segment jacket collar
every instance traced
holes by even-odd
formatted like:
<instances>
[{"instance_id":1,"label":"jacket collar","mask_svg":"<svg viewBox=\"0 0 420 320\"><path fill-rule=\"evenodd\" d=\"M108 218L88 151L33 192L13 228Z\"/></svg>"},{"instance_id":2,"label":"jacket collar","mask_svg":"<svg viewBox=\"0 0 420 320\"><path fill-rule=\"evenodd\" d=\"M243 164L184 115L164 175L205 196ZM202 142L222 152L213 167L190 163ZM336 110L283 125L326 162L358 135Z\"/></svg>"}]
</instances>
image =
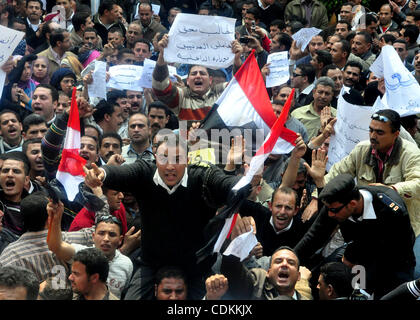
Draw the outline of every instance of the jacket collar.
<instances>
[{"instance_id":1,"label":"jacket collar","mask_svg":"<svg viewBox=\"0 0 420 320\"><path fill-rule=\"evenodd\" d=\"M395 141L393 149L387 161L385 162L390 166L397 165L399 162L400 157L402 149L402 141L400 137L398 137ZM373 154L372 153L372 146L370 146L367 155L365 159L365 164L375 168L377 167L377 162Z\"/></svg>"}]
</instances>

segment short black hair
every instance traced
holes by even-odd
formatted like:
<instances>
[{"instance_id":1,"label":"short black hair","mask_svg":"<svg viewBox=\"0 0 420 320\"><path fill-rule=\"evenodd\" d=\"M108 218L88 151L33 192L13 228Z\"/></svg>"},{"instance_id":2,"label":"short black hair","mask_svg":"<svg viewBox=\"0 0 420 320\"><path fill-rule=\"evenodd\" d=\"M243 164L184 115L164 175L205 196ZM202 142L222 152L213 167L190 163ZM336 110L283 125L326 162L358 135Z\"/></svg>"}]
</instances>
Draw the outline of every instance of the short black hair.
<instances>
[{"instance_id":1,"label":"short black hair","mask_svg":"<svg viewBox=\"0 0 420 320\"><path fill-rule=\"evenodd\" d=\"M341 69L336 65L334 64L330 64L326 66L322 69L321 74L321 76L327 76L328 71L331 70L336 70L336 69L340 70L341 73Z\"/></svg>"},{"instance_id":2,"label":"short black hair","mask_svg":"<svg viewBox=\"0 0 420 320\"><path fill-rule=\"evenodd\" d=\"M419 28L415 25L407 25L402 28L404 28L404 32L403 36L409 38L409 43L412 44L416 42L419 35Z\"/></svg>"},{"instance_id":3,"label":"short black hair","mask_svg":"<svg viewBox=\"0 0 420 320\"><path fill-rule=\"evenodd\" d=\"M30 194L22 199L20 204L21 206L21 213L23 217L24 223L24 227L25 231L36 232L44 230L48 217L47 208L48 200L47 195L40 191L39 191L34 193Z\"/></svg>"},{"instance_id":4,"label":"short black hair","mask_svg":"<svg viewBox=\"0 0 420 320\"><path fill-rule=\"evenodd\" d=\"M170 115L169 109L167 105L164 103L158 100L151 103L150 104L148 109L148 113L150 113L150 111L152 108L161 109L165 111L165 115L168 116Z\"/></svg>"},{"instance_id":5,"label":"short black hair","mask_svg":"<svg viewBox=\"0 0 420 320\"><path fill-rule=\"evenodd\" d=\"M408 45L407 41L403 40L405 39L397 39L393 41L393 44L398 43L404 44L405 46L406 51L408 47Z\"/></svg>"},{"instance_id":6,"label":"short black hair","mask_svg":"<svg viewBox=\"0 0 420 320\"><path fill-rule=\"evenodd\" d=\"M82 25L85 25L86 21L87 18L91 16L92 15L88 12L81 11L77 10L74 14L71 20L74 28L76 32L80 31Z\"/></svg>"},{"instance_id":7,"label":"short black hair","mask_svg":"<svg viewBox=\"0 0 420 320\"><path fill-rule=\"evenodd\" d=\"M360 31L355 34L357 35L359 35L363 36L366 43L372 44L372 36L366 31Z\"/></svg>"},{"instance_id":8,"label":"short black hair","mask_svg":"<svg viewBox=\"0 0 420 320\"><path fill-rule=\"evenodd\" d=\"M295 67L298 68L301 70L302 74L303 75L308 77L308 81L309 83L313 83L315 79L316 73L316 71L314 67L310 64L301 64Z\"/></svg>"},{"instance_id":9,"label":"short black hair","mask_svg":"<svg viewBox=\"0 0 420 320\"><path fill-rule=\"evenodd\" d=\"M109 138L109 137L117 139L119 142L121 150L123 146L123 142L121 137L118 133L112 132L107 132L102 135L99 140L99 149L102 145L102 143L105 138Z\"/></svg>"},{"instance_id":10,"label":"short black hair","mask_svg":"<svg viewBox=\"0 0 420 320\"><path fill-rule=\"evenodd\" d=\"M274 19L276 20L271 21L270 26L277 26L280 30L284 30L286 27L286 22L285 24L284 20L278 19Z\"/></svg>"},{"instance_id":11,"label":"short black hair","mask_svg":"<svg viewBox=\"0 0 420 320\"><path fill-rule=\"evenodd\" d=\"M85 33L90 32L94 32L97 36L98 34L98 33L96 29L92 27L89 27L85 29L83 33L83 38L85 35Z\"/></svg>"},{"instance_id":12,"label":"short black hair","mask_svg":"<svg viewBox=\"0 0 420 320\"><path fill-rule=\"evenodd\" d=\"M41 143L42 143L42 139L40 138L33 138L25 141L24 142L22 146L22 151L26 156L27 149L28 151L28 147L30 144Z\"/></svg>"},{"instance_id":13,"label":"short black hair","mask_svg":"<svg viewBox=\"0 0 420 320\"><path fill-rule=\"evenodd\" d=\"M117 58L119 60L121 60L122 59L124 54L130 54L134 55L134 52L130 49L121 47L118 51Z\"/></svg>"},{"instance_id":14,"label":"short black hair","mask_svg":"<svg viewBox=\"0 0 420 320\"><path fill-rule=\"evenodd\" d=\"M352 282L352 273L350 267L349 267L341 262L330 262L321 266L320 270L320 274L321 274L325 283L332 286L337 297L349 297L353 291Z\"/></svg>"},{"instance_id":15,"label":"short black hair","mask_svg":"<svg viewBox=\"0 0 420 320\"><path fill-rule=\"evenodd\" d=\"M366 19L366 26L368 26L372 24L373 21L376 24L378 22L378 18L373 14L369 14L369 13L365 15Z\"/></svg>"},{"instance_id":16,"label":"short black hair","mask_svg":"<svg viewBox=\"0 0 420 320\"><path fill-rule=\"evenodd\" d=\"M385 33L381 35L380 38L381 39L383 38L386 44L390 44L394 42L396 39L394 35L387 33Z\"/></svg>"},{"instance_id":17,"label":"short black hair","mask_svg":"<svg viewBox=\"0 0 420 320\"><path fill-rule=\"evenodd\" d=\"M347 70L345 69L350 66L351 67L355 67L359 69L360 71L360 75L361 75L363 70L363 66L357 61L356 61L350 60L352 61L348 61L345 65L343 69L343 70Z\"/></svg>"},{"instance_id":18,"label":"short black hair","mask_svg":"<svg viewBox=\"0 0 420 320\"><path fill-rule=\"evenodd\" d=\"M133 49L137 43L143 43L147 45L150 52L151 50L151 46L152 46L151 42L145 39L141 38L142 39L137 39L133 44Z\"/></svg>"},{"instance_id":19,"label":"short black hair","mask_svg":"<svg viewBox=\"0 0 420 320\"><path fill-rule=\"evenodd\" d=\"M351 51L351 46L349 41L345 39L343 39L336 42L341 44L341 50L347 53L347 59L350 55Z\"/></svg>"},{"instance_id":20,"label":"short black hair","mask_svg":"<svg viewBox=\"0 0 420 320\"><path fill-rule=\"evenodd\" d=\"M124 34L121 28L117 26L115 26L111 27L108 31L108 35L110 33L115 33L115 32L119 33L124 39Z\"/></svg>"},{"instance_id":21,"label":"short black hair","mask_svg":"<svg viewBox=\"0 0 420 320\"><path fill-rule=\"evenodd\" d=\"M100 16L104 14L105 10L111 11L113 7L113 6L117 4L114 0L104 0L103 2L102 0L98 8L98 12Z\"/></svg>"},{"instance_id":22,"label":"short black hair","mask_svg":"<svg viewBox=\"0 0 420 320\"><path fill-rule=\"evenodd\" d=\"M57 89L52 86L53 85L47 84L38 84L35 90L39 88L44 88L49 89L51 94L52 100L52 102L60 100L59 99L59 95Z\"/></svg>"},{"instance_id":23,"label":"short black hair","mask_svg":"<svg viewBox=\"0 0 420 320\"><path fill-rule=\"evenodd\" d=\"M326 50L316 50L315 52L318 63L323 63L323 67L324 66L328 65L332 63L332 56L330 52Z\"/></svg>"},{"instance_id":24,"label":"short black hair","mask_svg":"<svg viewBox=\"0 0 420 320\"><path fill-rule=\"evenodd\" d=\"M124 90L120 90L114 89L112 90L107 92L107 100L115 100L115 101L122 98L127 98L126 91Z\"/></svg>"},{"instance_id":25,"label":"short black hair","mask_svg":"<svg viewBox=\"0 0 420 320\"><path fill-rule=\"evenodd\" d=\"M401 124L401 118L398 112L395 111L391 109L384 109L377 111L376 114L384 116L388 118L389 120L392 132L395 132L400 130Z\"/></svg>"},{"instance_id":26,"label":"short black hair","mask_svg":"<svg viewBox=\"0 0 420 320\"><path fill-rule=\"evenodd\" d=\"M89 276L93 275L97 273L101 282L106 283L108 277L109 271L109 263L107 258L103 252L96 248L86 248L76 253L73 258L73 262L79 262L85 266L87 275Z\"/></svg>"},{"instance_id":27,"label":"short black hair","mask_svg":"<svg viewBox=\"0 0 420 320\"><path fill-rule=\"evenodd\" d=\"M351 25L348 21L344 20L339 20L336 25L341 24L346 24L348 32L349 31L353 30L352 29Z\"/></svg>"},{"instance_id":28,"label":"short black hair","mask_svg":"<svg viewBox=\"0 0 420 320\"><path fill-rule=\"evenodd\" d=\"M246 13L248 14L252 14L253 15L255 20L259 20L260 18L260 14L259 10L255 7L250 7L252 8L247 9Z\"/></svg>"},{"instance_id":29,"label":"short black hair","mask_svg":"<svg viewBox=\"0 0 420 320\"><path fill-rule=\"evenodd\" d=\"M115 112L115 108L113 107L116 105L116 101L115 103L110 103L104 99L100 100L98 104L97 104L93 113L94 121L97 123L102 122L100 121L104 120L105 114L111 115Z\"/></svg>"},{"instance_id":30,"label":"short black hair","mask_svg":"<svg viewBox=\"0 0 420 320\"><path fill-rule=\"evenodd\" d=\"M68 31L64 29L60 28L56 29L54 29L51 33L49 41L52 48L56 47L58 42L63 42L64 40L64 33L68 33Z\"/></svg>"},{"instance_id":31,"label":"short black hair","mask_svg":"<svg viewBox=\"0 0 420 320\"><path fill-rule=\"evenodd\" d=\"M40 115L35 113L32 113L25 117L22 124L24 133L25 132L27 132L31 126L36 125L38 125L44 123L46 124L46 122L43 116Z\"/></svg>"},{"instance_id":32,"label":"short black hair","mask_svg":"<svg viewBox=\"0 0 420 320\"><path fill-rule=\"evenodd\" d=\"M278 38L279 45L284 45L286 51L289 51L292 45L293 40L288 33L281 32L275 36Z\"/></svg>"},{"instance_id":33,"label":"short black hair","mask_svg":"<svg viewBox=\"0 0 420 320\"><path fill-rule=\"evenodd\" d=\"M15 111L10 109L2 109L4 110L0 111L0 119L2 115L7 113L11 113L15 115L17 120L19 121L17 122L21 122L21 118L19 114Z\"/></svg>"},{"instance_id":34,"label":"short black hair","mask_svg":"<svg viewBox=\"0 0 420 320\"><path fill-rule=\"evenodd\" d=\"M11 266L4 266L0 267L0 287L13 289L23 287L26 289L26 300L37 300L38 295L39 291L39 281L33 271L27 269L22 267L9 265Z\"/></svg>"},{"instance_id":35,"label":"short black hair","mask_svg":"<svg viewBox=\"0 0 420 320\"><path fill-rule=\"evenodd\" d=\"M43 10L43 4L41 0L26 0L26 9L28 6L29 2L38 2L40 5L41 10Z\"/></svg>"},{"instance_id":36,"label":"short black hair","mask_svg":"<svg viewBox=\"0 0 420 320\"><path fill-rule=\"evenodd\" d=\"M11 151L6 153L2 155L2 157L4 161L9 160L13 160L18 161L23 163L24 167L25 176L28 176L29 174L29 167L30 167L28 158L27 157L22 151Z\"/></svg>"},{"instance_id":37,"label":"short black hair","mask_svg":"<svg viewBox=\"0 0 420 320\"><path fill-rule=\"evenodd\" d=\"M172 266L165 266L160 268L157 272L155 276L155 284L158 285L162 282L163 279L167 278L171 278L180 279L184 281L185 285L187 284L187 279L186 274L183 270L178 267Z\"/></svg>"}]
</instances>

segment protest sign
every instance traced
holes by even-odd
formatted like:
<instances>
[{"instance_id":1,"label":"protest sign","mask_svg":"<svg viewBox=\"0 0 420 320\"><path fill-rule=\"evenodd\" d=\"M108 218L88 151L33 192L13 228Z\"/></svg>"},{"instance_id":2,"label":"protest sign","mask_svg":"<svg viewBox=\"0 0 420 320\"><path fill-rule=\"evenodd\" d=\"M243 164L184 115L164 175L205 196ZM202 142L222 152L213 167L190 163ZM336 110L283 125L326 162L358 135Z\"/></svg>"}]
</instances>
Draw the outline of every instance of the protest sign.
<instances>
[{"instance_id":1,"label":"protest sign","mask_svg":"<svg viewBox=\"0 0 420 320\"><path fill-rule=\"evenodd\" d=\"M405 67L393 46L387 45L381 48L381 53L371 66L370 69L378 78L384 78L385 88L385 93L382 99L382 103L385 107L393 110L399 113L401 117L420 113L420 86L411 72Z\"/></svg>"},{"instance_id":2,"label":"protest sign","mask_svg":"<svg viewBox=\"0 0 420 320\"><path fill-rule=\"evenodd\" d=\"M333 164L340 161L350 153L359 142L369 139L369 127L371 120L371 116L374 112L372 107L354 105L347 102L345 100L340 94L339 96L337 106L337 121L334 126L335 134L331 135L328 154L327 172L331 168Z\"/></svg>"},{"instance_id":3,"label":"protest sign","mask_svg":"<svg viewBox=\"0 0 420 320\"><path fill-rule=\"evenodd\" d=\"M130 65L116 65L118 66L113 66L109 68L110 79L107 84L107 87L115 88L116 89L123 90L144 91L140 83L140 80L143 68L142 66Z\"/></svg>"},{"instance_id":4,"label":"protest sign","mask_svg":"<svg viewBox=\"0 0 420 320\"><path fill-rule=\"evenodd\" d=\"M8 59L12 54L15 49L24 36L25 33L8 28L0 25L0 68L6 63ZM6 77L6 73L0 69L0 95L1 97Z\"/></svg>"},{"instance_id":5,"label":"protest sign","mask_svg":"<svg viewBox=\"0 0 420 320\"><path fill-rule=\"evenodd\" d=\"M168 62L176 62L186 64L196 64L214 68L226 68L233 64L234 56L231 49L231 44L234 39L235 29L235 19L218 16L208 16L178 13L168 34L169 38L168 46L164 51L164 59Z\"/></svg>"},{"instance_id":6,"label":"protest sign","mask_svg":"<svg viewBox=\"0 0 420 320\"><path fill-rule=\"evenodd\" d=\"M309 43L314 36L319 34L322 30L314 27L310 27L312 28L303 28L299 30L299 31L292 35L293 40L297 41L296 42L296 46L299 47L302 52L304 51Z\"/></svg>"},{"instance_id":7,"label":"protest sign","mask_svg":"<svg viewBox=\"0 0 420 320\"><path fill-rule=\"evenodd\" d=\"M92 84L88 85L88 93L89 97L96 97L106 99L106 62L99 61L95 61L94 66L94 70L92 74L93 82Z\"/></svg>"},{"instance_id":8,"label":"protest sign","mask_svg":"<svg viewBox=\"0 0 420 320\"><path fill-rule=\"evenodd\" d=\"M140 80L140 85L144 88L152 88L152 79L153 71L155 67L156 63L155 61L149 59L145 59L144 61L142 74ZM174 76L176 73L176 68L173 66L169 66L168 64L169 74L170 79L173 83L177 81L176 77Z\"/></svg>"}]
</instances>

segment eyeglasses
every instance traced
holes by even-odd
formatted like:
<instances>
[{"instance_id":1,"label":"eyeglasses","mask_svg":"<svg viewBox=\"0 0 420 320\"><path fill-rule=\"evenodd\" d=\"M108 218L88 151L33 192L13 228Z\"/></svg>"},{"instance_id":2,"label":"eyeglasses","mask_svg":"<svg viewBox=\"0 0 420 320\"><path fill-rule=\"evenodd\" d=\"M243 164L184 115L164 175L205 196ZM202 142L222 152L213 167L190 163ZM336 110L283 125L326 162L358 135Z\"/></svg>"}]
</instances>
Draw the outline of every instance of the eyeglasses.
<instances>
[{"instance_id":1,"label":"eyeglasses","mask_svg":"<svg viewBox=\"0 0 420 320\"><path fill-rule=\"evenodd\" d=\"M328 207L324 204L328 211L333 213L335 215L339 213L348 203L344 204L342 206L335 208L330 208Z\"/></svg>"},{"instance_id":2,"label":"eyeglasses","mask_svg":"<svg viewBox=\"0 0 420 320\"><path fill-rule=\"evenodd\" d=\"M303 76L303 74L300 74L292 73L292 76L295 77Z\"/></svg>"},{"instance_id":3,"label":"eyeglasses","mask_svg":"<svg viewBox=\"0 0 420 320\"><path fill-rule=\"evenodd\" d=\"M121 225L121 221L116 217L111 215L102 215L104 216L99 216L96 220L96 224L98 224L100 222L104 222L111 221L119 225Z\"/></svg>"},{"instance_id":4,"label":"eyeglasses","mask_svg":"<svg viewBox=\"0 0 420 320\"><path fill-rule=\"evenodd\" d=\"M383 122L387 122L390 121L389 118L385 117L387 116L380 115L376 113L372 115L371 118L371 119L376 120Z\"/></svg>"}]
</instances>

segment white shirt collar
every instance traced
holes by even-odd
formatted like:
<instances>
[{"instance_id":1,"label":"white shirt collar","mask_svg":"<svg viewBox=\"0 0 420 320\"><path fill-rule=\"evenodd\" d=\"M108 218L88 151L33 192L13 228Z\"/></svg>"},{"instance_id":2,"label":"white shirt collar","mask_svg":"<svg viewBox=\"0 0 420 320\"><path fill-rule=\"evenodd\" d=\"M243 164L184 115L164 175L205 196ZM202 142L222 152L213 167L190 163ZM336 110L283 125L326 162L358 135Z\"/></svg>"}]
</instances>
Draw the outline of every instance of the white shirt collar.
<instances>
[{"instance_id":1,"label":"white shirt collar","mask_svg":"<svg viewBox=\"0 0 420 320\"><path fill-rule=\"evenodd\" d=\"M165 189L170 195L174 193L180 185L186 188L187 187L187 183L188 177L187 168L185 168L185 171L183 177L180 182L177 183L174 187L170 188L165 184L159 174L157 168L154 175L153 180L156 185L159 185Z\"/></svg>"},{"instance_id":2,"label":"white shirt collar","mask_svg":"<svg viewBox=\"0 0 420 320\"><path fill-rule=\"evenodd\" d=\"M370 219L377 219L372 202L373 201L373 197L371 193L369 191L365 190L360 190L361 195L362 193L364 204L363 215L356 219L359 221ZM354 222L355 222L353 218L351 216L349 219Z\"/></svg>"},{"instance_id":3,"label":"white shirt collar","mask_svg":"<svg viewBox=\"0 0 420 320\"><path fill-rule=\"evenodd\" d=\"M41 23L41 21L40 19L38 24L32 24L28 18L26 18L29 25L35 32L38 31L40 23Z\"/></svg>"},{"instance_id":4,"label":"white shirt collar","mask_svg":"<svg viewBox=\"0 0 420 320\"><path fill-rule=\"evenodd\" d=\"M313 83L309 85L303 90L302 91L301 93L307 95L312 91L314 87L314 83Z\"/></svg>"},{"instance_id":5,"label":"white shirt collar","mask_svg":"<svg viewBox=\"0 0 420 320\"><path fill-rule=\"evenodd\" d=\"M291 227L293 223L293 217L289 224L288 226L283 229L279 231L278 232L274 225L273 218L271 215L270 222L270 223L272 226L276 235L278 235L289 230L290 230Z\"/></svg>"},{"instance_id":6,"label":"white shirt collar","mask_svg":"<svg viewBox=\"0 0 420 320\"><path fill-rule=\"evenodd\" d=\"M293 300L298 300L297 294L295 289L293 296L292 297Z\"/></svg>"}]
</instances>

